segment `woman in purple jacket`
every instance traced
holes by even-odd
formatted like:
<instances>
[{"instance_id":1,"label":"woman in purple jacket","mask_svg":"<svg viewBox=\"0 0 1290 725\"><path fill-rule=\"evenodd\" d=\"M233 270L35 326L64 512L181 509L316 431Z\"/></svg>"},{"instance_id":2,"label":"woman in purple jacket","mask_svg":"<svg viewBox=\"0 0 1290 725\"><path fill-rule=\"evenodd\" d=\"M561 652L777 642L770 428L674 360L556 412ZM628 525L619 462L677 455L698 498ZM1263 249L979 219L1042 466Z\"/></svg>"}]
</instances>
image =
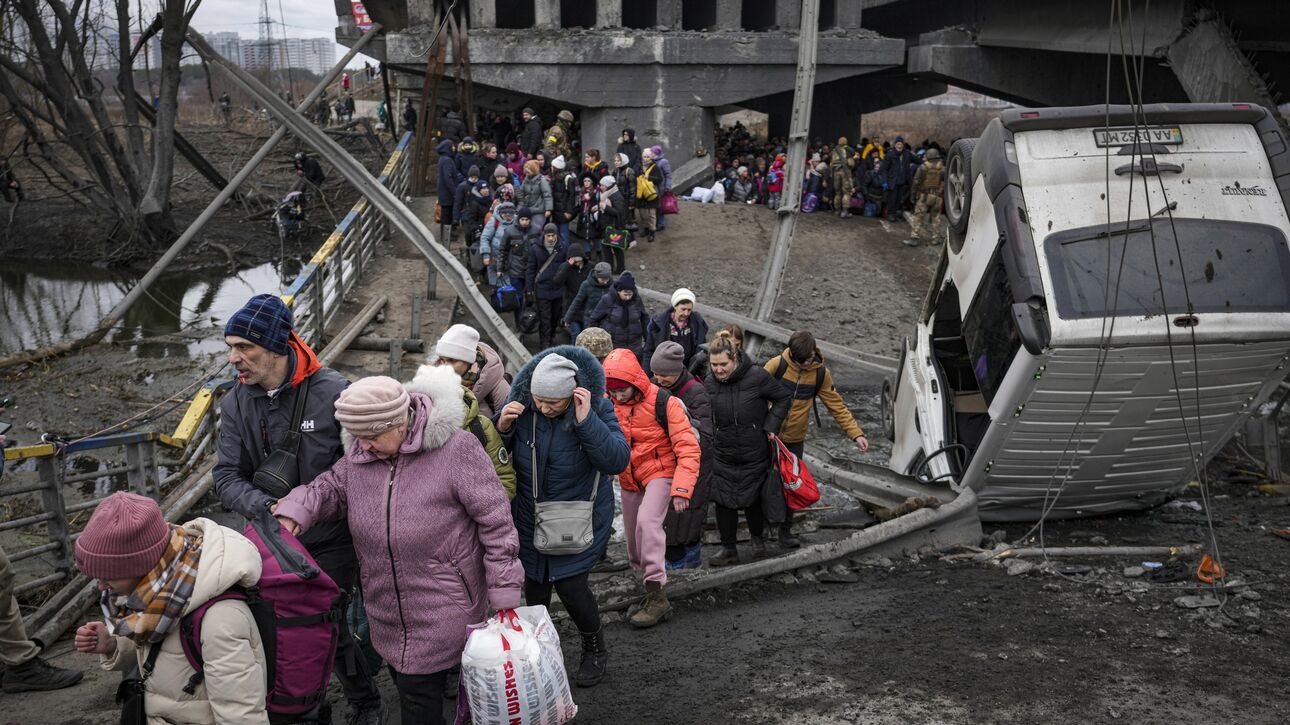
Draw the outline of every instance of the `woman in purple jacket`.
<instances>
[{"instance_id":1,"label":"woman in purple jacket","mask_svg":"<svg viewBox=\"0 0 1290 725\"><path fill-rule=\"evenodd\" d=\"M389 377L369 377L352 384L336 401L336 417L344 430L345 455L327 472L279 501L274 514L295 533L322 521L345 519L353 536L374 647L389 665L398 692L403 723L445 723L442 711L447 672L458 663L467 638L467 626L484 620L488 610L519 607L523 571L518 560L519 543L507 496L484 449L472 434L460 428L466 411L461 397L434 400L420 393L408 393L400 383Z\"/></svg>"}]
</instances>

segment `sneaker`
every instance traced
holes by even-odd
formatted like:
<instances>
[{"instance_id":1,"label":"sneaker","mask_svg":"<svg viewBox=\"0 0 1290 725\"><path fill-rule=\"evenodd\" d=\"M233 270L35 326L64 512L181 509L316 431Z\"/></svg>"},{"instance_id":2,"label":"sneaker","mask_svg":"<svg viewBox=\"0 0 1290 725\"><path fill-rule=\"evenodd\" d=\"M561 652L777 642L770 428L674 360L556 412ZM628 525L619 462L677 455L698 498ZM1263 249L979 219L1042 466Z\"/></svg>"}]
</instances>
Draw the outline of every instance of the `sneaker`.
<instances>
[{"instance_id":1,"label":"sneaker","mask_svg":"<svg viewBox=\"0 0 1290 725\"><path fill-rule=\"evenodd\" d=\"M902 241L902 245L903 244L908 247L918 247L920 244L920 240L916 238L909 238Z\"/></svg>"},{"instance_id":2,"label":"sneaker","mask_svg":"<svg viewBox=\"0 0 1290 725\"><path fill-rule=\"evenodd\" d=\"M673 612L662 585L658 582L652 581L647 581L645 599L640 608L629 620L632 626L639 629L650 628L662 622L668 621L672 616Z\"/></svg>"},{"instance_id":3,"label":"sneaker","mask_svg":"<svg viewBox=\"0 0 1290 725\"><path fill-rule=\"evenodd\" d=\"M687 568L687 558L683 558L676 561L665 560L665 571L675 571Z\"/></svg>"},{"instance_id":4,"label":"sneaker","mask_svg":"<svg viewBox=\"0 0 1290 725\"><path fill-rule=\"evenodd\" d=\"M30 691L46 691L62 689L76 685L82 680L83 672L55 667L39 657L35 657L20 665L8 667L4 673L2 689L6 693L12 694Z\"/></svg>"},{"instance_id":5,"label":"sneaker","mask_svg":"<svg viewBox=\"0 0 1290 725\"><path fill-rule=\"evenodd\" d=\"M737 547L733 546L723 546L721 554L709 560L712 567L720 567L736 565L740 563L740 559Z\"/></svg>"}]
</instances>

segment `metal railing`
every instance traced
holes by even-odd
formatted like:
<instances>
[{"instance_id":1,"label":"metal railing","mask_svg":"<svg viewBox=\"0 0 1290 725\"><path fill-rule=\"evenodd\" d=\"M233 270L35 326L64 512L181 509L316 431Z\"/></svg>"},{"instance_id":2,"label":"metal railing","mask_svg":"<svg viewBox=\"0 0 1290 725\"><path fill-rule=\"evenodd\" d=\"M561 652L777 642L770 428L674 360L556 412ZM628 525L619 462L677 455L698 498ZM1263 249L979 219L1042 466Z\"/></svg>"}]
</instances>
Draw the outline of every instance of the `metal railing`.
<instances>
[{"instance_id":1,"label":"metal railing","mask_svg":"<svg viewBox=\"0 0 1290 725\"><path fill-rule=\"evenodd\" d=\"M0 486L0 501L35 494L40 496L40 511L0 521L0 533L44 526L48 542L6 553L13 563L37 558L51 567L51 573L26 571L13 593L21 595L48 585L71 580L69 587L81 588L73 570L72 547L79 534L71 532L107 495L69 502L65 486L125 474L131 491L160 499L163 491L188 478L216 448L219 423L218 395L233 385L234 380L210 380L194 395L173 433L135 432L90 437L64 444L49 442L5 449L2 456L7 464L35 460L35 481L22 474L5 475L8 483L19 477L20 482ZM378 244L388 238L392 225L363 198L345 216L282 295L286 304L294 310L296 332L312 346L320 346L326 326L337 319L346 298L375 256ZM404 134L377 180L399 198L407 192L411 133ZM70 454L123 448L125 461L83 473L70 472L65 462ZM162 476L157 444L179 451L177 458L164 463L172 471ZM50 602L62 602L65 593L60 591ZM26 514L20 505L12 508Z\"/></svg>"}]
</instances>

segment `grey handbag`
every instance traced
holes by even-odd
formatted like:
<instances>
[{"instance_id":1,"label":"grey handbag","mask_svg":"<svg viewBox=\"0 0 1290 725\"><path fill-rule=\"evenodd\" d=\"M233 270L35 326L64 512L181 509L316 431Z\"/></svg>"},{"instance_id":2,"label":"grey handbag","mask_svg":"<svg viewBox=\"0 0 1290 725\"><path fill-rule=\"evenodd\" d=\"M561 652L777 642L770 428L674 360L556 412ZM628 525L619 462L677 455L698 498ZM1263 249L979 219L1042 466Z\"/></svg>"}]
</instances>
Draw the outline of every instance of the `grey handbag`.
<instances>
[{"instance_id":1,"label":"grey handbag","mask_svg":"<svg viewBox=\"0 0 1290 725\"><path fill-rule=\"evenodd\" d=\"M534 416L531 446L532 462L531 475L535 508L534 545L539 553L547 555L570 555L583 553L591 547L594 541L593 514L600 478L598 472L589 501L539 501L538 468L536 450L536 416Z\"/></svg>"}]
</instances>

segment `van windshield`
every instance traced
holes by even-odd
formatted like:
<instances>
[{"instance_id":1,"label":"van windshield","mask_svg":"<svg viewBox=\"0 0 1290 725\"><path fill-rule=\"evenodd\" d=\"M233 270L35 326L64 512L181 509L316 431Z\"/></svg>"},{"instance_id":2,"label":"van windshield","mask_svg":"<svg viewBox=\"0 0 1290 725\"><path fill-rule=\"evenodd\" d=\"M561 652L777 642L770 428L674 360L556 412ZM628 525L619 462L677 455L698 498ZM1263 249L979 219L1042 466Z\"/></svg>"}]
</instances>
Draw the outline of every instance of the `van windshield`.
<instances>
[{"instance_id":1,"label":"van windshield","mask_svg":"<svg viewBox=\"0 0 1290 725\"><path fill-rule=\"evenodd\" d=\"M1105 226L1069 230L1051 235L1044 241L1059 316L1064 319L1188 313L1187 296L1195 313L1290 312L1290 255L1284 234L1273 226L1233 221L1165 218L1152 221L1138 220L1129 223L1129 234L1122 233L1125 227L1112 228L1110 237Z\"/></svg>"}]
</instances>

